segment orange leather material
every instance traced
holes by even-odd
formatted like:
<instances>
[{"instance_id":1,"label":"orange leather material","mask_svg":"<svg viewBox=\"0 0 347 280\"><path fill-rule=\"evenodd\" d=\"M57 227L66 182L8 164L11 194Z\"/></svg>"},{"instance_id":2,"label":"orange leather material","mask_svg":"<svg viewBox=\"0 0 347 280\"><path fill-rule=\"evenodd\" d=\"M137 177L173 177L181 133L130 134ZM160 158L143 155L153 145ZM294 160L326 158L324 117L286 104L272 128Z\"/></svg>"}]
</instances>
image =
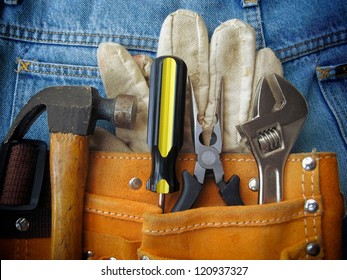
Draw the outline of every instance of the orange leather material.
<instances>
[{"instance_id":1,"label":"orange leather material","mask_svg":"<svg viewBox=\"0 0 347 280\"><path fill-rule=\"evenodd\" d=\"M241 179L240 194L246 206L225 206L212 179L207 177L201 194L191 210L174 213L169 213L180 193L166 195L166 214L161 214L161 210L157 205L159 195L146 190L145 184L150 175L151 161L149 154L132 154L91 152L90 160L84 209L83 239L84 251L93 251L92 259L103 259L107 258L128 259L148 258L155 259L340 259L341 255L343 200L339 189L336 156L331 153L291 154L287 160L284 176L284 198L282 202L263 205L257 205L257 193L248 189L248 180L258 176L257 166L251 154L231 154L221 155L226 179L237 173ZM32 247L21 247L16 244L17 240L0 240L1 251L5 248L2 258L27 258L24 256L33 256ZM177 165L178 176L186 169L192 174L194 169L195 155L180 155ZM302 161L307 155L316 158L317 166L310 172L302 168ZM317 213L309 213L303 208L308 199L315 199L319 206ZM321 249L317 256L307 255L306 248L309 243L316 243ZM142 186L136 190L129 182L136 177L142 181ZM49 251L49 243L39 247ZM49 252L42 253L43 258L49 257ZM20 250L28 250L26 254Z\"/></svg>"},{"instance_id":2,"label":"orange leather material","mask_svg":"<svg viewBox=\"0 0 347 280\"><path fill-rule=\"evenodd\" d=\"M304 246L296 249L305 250L306 242L318 242L321 238L321 212L314 214L306 214L303 208L304 198L299 198L271 204L228 207L206 207L173 214L158 215L148 214L145 219L143 229L144 236L139 255L150 255L155 259L169 258L178 259L280 259L282 252L295 244L300 243ZM320 196L315 197L321 202ZM158 244L165 244L165 246L158 246ZM299 258L306 258L306 254Z\"/></svg>"},{"instance_id":3,"label":"orange leather material","mask_svg":"<svg viewBox=\"0 0 347 280\"><path fill-rule=\"evenodd\" d=\"M108 196L103 196L87 193L85 202L84 225L84 251L92 251L94 254L93 258L101 258L132 259L137 259L136 252L141 243L142 238L141 229L142 231L143 216L147 213L159 214L161 211L157 206L140 202L126 200Z\"/></svg>"}]
</instances>

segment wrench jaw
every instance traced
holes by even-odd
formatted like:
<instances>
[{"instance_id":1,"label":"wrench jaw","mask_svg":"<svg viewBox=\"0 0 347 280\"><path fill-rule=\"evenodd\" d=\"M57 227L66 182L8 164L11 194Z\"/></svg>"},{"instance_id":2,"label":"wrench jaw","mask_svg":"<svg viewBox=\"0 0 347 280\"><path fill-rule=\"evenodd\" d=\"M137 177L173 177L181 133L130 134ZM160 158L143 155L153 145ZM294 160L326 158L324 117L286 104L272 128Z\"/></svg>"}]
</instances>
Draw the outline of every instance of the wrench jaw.
<instances>
[{"instance_id":1,"label":"wrench jaw","mask_svg":"<svg viewBox=\"0 0 347 280\"><path fill-rule=\"evenodd\" d=\"M283 141L282 130L283 130L279 123L277 123L259 128L259 118L242 125L236 126L242 138L245 139L247 145L254 156L258 166L259 186L258 203L261 204L277 202L283 200L283 192L282 188L283 184L283 176L284 164L290 150L287 147L286 141Z\"/></svg>"},{"instance_id":2,"label":"wrench jaw","mask_svg":"<svg viewBox=\"0 0 347 280\"><path fill-rule=\"evenodd\" d=\"M263 79L258 86L257 96L255 106L253 111L254 115L253 119L243 124L237 126L238 131L255 158L257 163L259 176L259 204L278 202L283 201L283 172L287 158L304 124L308 109L304 97L288 82L279 76L271 75Z\"/></svg>"}]
</instances>

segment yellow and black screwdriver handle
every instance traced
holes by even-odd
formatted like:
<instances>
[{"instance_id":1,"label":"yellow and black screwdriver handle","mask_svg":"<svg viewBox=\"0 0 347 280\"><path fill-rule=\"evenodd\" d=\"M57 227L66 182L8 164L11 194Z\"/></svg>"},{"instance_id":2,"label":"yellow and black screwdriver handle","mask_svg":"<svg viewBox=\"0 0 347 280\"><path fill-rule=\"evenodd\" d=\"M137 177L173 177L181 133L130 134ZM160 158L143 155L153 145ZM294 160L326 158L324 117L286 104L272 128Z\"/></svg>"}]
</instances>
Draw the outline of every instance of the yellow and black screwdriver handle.
<instances>
[{"instance_id":1,"label":"yellow and black screwdriver handle","mask_svg":"<svg viewBox=\"0 0 347 280\"><path fill-rule=\"evenodd\" d=\"M183 60L179 58L171 56L163 56L155 59L152 65L151 71L149 103L148 126L147 142L152 156L152 168L151 175L146 186L148 190L159 193L159 206L164 210L165 204L164 195L170 193L175 192L179 190L179 183L176 177L176 160L179 152L183 144L184 128L185 104L187 73L187 67Z\"/></svg>"}]
</instances>

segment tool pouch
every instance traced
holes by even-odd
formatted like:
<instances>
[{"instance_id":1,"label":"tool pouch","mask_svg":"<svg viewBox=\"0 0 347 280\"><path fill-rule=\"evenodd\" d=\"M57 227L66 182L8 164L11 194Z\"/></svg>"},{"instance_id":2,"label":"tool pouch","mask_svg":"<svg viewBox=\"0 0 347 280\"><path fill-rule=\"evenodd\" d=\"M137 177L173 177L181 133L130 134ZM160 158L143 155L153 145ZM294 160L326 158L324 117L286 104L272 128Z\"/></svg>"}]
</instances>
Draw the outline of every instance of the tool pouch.
<instances>
[{"instance_id":1,"label":"tool pouch","mask_svg":"<svg viewBox=\"0 0 347 280\"><path fill-rule=\"evenodd\" d=\"M226 179L237 173L241 180L240 192L245 206L225 206L212 179L208 177L193 209L175 213L169 213L180 193L166 195L166 213L162 214L158 205L158 195L147 190L145 186L151 170L150 154L131 154L91 152L87 190L85 196L83 245L86 258L93 259L289 259L341 259L342 235L343 199L339 189L336 155L329 153L291 154L288 158L284 173L284 201L276 203L257 205L257 193L248 188L249 179L258 177L257 165L252 155L225 154L221 157ZM3 236L0 240L0 259L44 259L50 256L50 237L17 236ZM193 175L195 155L180 155L177 165L178 175L187 170ZM303 163L308 156L314 159L313 163L308 168Z\"/></svg>"}]
</instances>

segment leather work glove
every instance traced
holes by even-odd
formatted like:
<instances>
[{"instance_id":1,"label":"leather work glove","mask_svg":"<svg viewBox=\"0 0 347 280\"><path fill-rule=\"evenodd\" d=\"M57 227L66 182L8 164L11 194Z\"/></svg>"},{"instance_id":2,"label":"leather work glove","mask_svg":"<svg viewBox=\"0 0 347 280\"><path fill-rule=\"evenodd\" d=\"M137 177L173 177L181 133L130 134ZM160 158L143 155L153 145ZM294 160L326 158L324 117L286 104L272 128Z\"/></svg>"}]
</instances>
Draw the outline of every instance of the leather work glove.
<instances>
[{"instance_id":1,"label":"leather work glove","mask_svg":"<svg viewBox=\"0 0 347 280\"><path fill-rule=\"evenodd\" d=\"M201 17L197 14L188 10L178 10L167 17L162 26L158 50L158 56L165 55L176 55L186 62L188 69L188 75L192 83L199 110L199 121L204 128L203 138L206 146L210 141L212 130L215 120L215 115L221 81L223 77L223 107L224 116L222 116L223 126L223 152L241 152L246 150L236 129L236 125L245 122L251 115L251 106L255 97L253 94L258 81L267 74L274 73L282 76L283 72L280 60L276 56L269 48L262 49L256 53L256 46L255 31L248 25L237 19L233 19L225 22L215 29L209 45L207 29ZM189 118L186 117L185 132L185 144L182 151L192 151L190 131ZM191 103L187 99L187 107Z\"/></svg>"},{"instance_id":2,"label":"leather work glove","mask_svg":"<svg viewBox=\"0 0 347 280\"><path fill-rule=\"evenodd\" d=\"M123 46L115 43L103 43L99 45L97 54L98 64L101 74L102 81L108 98L113 98L120 94L129 94L137 97L138 108L135 126L132 130L127 129L117 128L115 137L102 128L97 128L91 142L91 147L96 150L126 152L148 152L148 147L146 142L147 134L148 102L149 96L149 79L150 67L153 61L150 57L143 55L132 56Z\"/></svg>"},{"instance_id":3,"label":"leather work glove","mask_svg":"<svg viewBox=\"0 0 347 280\"><path fill-rule=\"evenodd\" d=\"M263 76L273 73L283 76L281 63L270 49L266 48L256 52L255 31L248 25L237 19L233 19L223 23L214 30L210 45L208 39L208 33L204 22L198 14L188 10L178 10L167 17L163 23L160 35L157 56L172 55L179 57L184 60L188 68L188 75L192 83L199 110L199 122L204 126L203 138L205 144L209 144L214 123L220 85L223 77L223 138L223 152L241 152L247 149L244 145L236 129L236 125L245 122L250 116L252 102L254 98L252 94L258 82ZM113 43L102 43L98 49L98 62L103 82L108 98L112 98L122 93L132 94L138 98L138 113L134 130L116 129L116 138L105 131L98 129L93 137L92 146L99 150L104 150L126 152L148 152L147 139L147 117L149 88L148 83L149 72L152 61L149 57L142 55L133 57L121 45ZM190 119L190 94L186 96L185 136L182 152L193 152Z\"/></svg>"}]
</instances>

